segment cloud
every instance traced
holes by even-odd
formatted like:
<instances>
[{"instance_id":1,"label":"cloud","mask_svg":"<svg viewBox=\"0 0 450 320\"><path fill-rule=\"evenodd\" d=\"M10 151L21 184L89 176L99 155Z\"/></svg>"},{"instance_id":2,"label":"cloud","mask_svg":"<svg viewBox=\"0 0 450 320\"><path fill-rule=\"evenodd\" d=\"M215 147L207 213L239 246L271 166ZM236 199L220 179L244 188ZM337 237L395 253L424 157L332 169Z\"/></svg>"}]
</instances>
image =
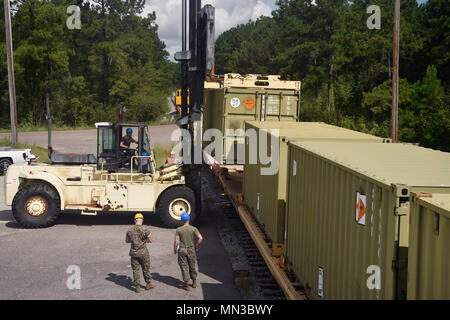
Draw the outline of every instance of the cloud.
<instances>
[{"instance_id":1,"label":"cloud","mask_svg":"<svg viewBox=\"0 0 450 320\"><path fill-rule=\"evenodd\" d=\"M270 16L275 7L275 0L211 0L207 1L202 1L202 5L211 4L216 8L216 37L225 31L239 24L247 23L250 19L254 21L261 16ZM181 50L181 0L147 0L147 4L142 15L146 16L149 13L155 11L157 17L156 21L159 27L159 36L165 42L170 55L171 60L173 60L174 53Z\"/></svg>"}]
</instances>

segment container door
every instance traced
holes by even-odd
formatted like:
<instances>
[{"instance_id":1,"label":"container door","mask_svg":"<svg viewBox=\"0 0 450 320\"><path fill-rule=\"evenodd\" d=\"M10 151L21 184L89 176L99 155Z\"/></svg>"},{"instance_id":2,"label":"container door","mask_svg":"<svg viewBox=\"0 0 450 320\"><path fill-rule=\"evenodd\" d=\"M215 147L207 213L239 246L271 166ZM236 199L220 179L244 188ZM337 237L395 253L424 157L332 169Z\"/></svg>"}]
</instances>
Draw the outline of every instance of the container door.
<instances>
[{"instance_id":1,"label":"container door","mask_svg":"<svg viewBox=\"0 0 450 320\"><path fill-rule=\"evenodd\" d=\"M260 113L260 104L258 92L258 89L238 89L234 88L226 93L224 101L224 111L222 117L222 131L224 135L224 159L230 154L231 149L236 151L243 150L244 146L243 142L244 132L244 121L258 121ZM236 156L232 157L232 159L237 160ZM228 136L228 145L226 142Z\"/></svg>"},{"instance_id":2,"label":"container door","mask_svg":"<svg viewBox=\"0 0 450 320\"><path fill-rule=\"evenodd\" d=\"M261 121L295 121L297 120L299 101L299 96L297 92L290 90L265 90L263 97L264 101L263 104L264 108L261 109Z\"/></svg>"}]
</instances>

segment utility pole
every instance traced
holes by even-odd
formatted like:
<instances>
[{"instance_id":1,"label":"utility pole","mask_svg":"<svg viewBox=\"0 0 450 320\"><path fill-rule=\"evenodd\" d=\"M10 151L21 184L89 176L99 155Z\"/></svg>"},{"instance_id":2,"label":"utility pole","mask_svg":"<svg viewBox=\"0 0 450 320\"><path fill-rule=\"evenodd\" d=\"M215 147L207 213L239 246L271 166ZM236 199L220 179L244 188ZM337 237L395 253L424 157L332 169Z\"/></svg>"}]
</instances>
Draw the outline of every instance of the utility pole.
<instances>
[{"instance_id":1,"label":"utility pole","mask_svg":"<svg viewBox=\"0 0 450 320\"><path fill-rule=\"evenodd\" d=\"M11 139L12 147L16 147L18 142L17 121L16 98L15 88L14 69L13 57L12 36L11 20L10 11L10 4L9 0L4 0L5 22L6 42L7 56L8 72L9 92L10 108L11 130Z\"/></svg>"},{"instance_id":2,"label":"utility pole","mask_svg":"<svg viewBox=\"0 0 450 320\"><path fill-rule=\"evenodd\" d=\"M52 153L53 153L52 142L52 120L50 111L49 96L49 88L48 81L47 79L46 86L46 109L47 115L46 113L46 118L48 122L48 154L50 158Z\"/></svg>"},{"instance_id":3,"label":"utility pole","mask_svg":"<svg viewBox=\"0 0 450 320\"><path fill-rule=\"evenodd\" d=\"M399 93L399 50L400 28L400 0L395 0L394 28L393 59L393 97L392 120L392 138L394 143L398 143L398 115Z\"/></svg>"}]
</instances>

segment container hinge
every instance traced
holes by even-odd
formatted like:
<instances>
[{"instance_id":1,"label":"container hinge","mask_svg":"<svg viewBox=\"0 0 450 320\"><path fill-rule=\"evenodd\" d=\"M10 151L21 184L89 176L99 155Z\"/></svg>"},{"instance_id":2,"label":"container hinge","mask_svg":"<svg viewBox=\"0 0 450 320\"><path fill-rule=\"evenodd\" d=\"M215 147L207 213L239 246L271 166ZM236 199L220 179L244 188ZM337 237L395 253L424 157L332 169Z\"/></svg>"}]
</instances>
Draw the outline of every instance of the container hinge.
<instances>
[{"instance_id":1,"label":"container hinge","mask_svg":"<svg viewBox=\"0 0 450 320\"><path fill-rule=\"evenodd\" d=\"M395 270L400 270L407 269L408 263L408 259L401 259L399 260L393 260L392 263L392 269Z\"/></svg>"}]
</instances>

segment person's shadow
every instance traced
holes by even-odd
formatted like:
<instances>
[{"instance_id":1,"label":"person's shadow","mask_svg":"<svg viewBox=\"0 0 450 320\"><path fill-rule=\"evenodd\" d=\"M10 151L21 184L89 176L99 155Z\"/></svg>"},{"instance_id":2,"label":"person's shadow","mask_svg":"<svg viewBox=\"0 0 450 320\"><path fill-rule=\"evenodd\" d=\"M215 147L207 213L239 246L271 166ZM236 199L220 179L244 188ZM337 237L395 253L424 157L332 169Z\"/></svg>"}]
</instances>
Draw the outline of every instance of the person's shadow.
<instances>
[{"instance_id":1,"label":"person's shadow","mask_svg":"<svg viewBox=\"0 0 450 320\"><path fill-rule=\"evenodd\" d=\"M124 275L118 275L111 272L105 279L125 288L129 289L130 291L134 291L134 287L133 280L131 277ZM170 276L164 276L157 273L152 273L151 275L153 281L160 282L170 286L181 289L184 284L180 279L174 278Z\"/></svg>"},{"instance_id":2,"label":"person's shadow","mask_svg":"<svg viewBox=\"0 0 450 320\"><path fill-rule=\"evenodd\" d=\"M110 273L105 279L125 288L129 289L130 291L134 291L133 284L133 280L131 277L124 275L119 275L112 273Z\"/></svg>"},{"instance_id":3,"label":"person's shadow","mask_svg":"<svg viewBox=\"0 0 450 320\"><path fill-rule=\"evenodd\" d=\"M184 282L179 279L169 276L164 276L158 273L152 273L151 275L153 279L154 280L176 288L181 288L184 286Z\"/></svg>"}]
</instances>

